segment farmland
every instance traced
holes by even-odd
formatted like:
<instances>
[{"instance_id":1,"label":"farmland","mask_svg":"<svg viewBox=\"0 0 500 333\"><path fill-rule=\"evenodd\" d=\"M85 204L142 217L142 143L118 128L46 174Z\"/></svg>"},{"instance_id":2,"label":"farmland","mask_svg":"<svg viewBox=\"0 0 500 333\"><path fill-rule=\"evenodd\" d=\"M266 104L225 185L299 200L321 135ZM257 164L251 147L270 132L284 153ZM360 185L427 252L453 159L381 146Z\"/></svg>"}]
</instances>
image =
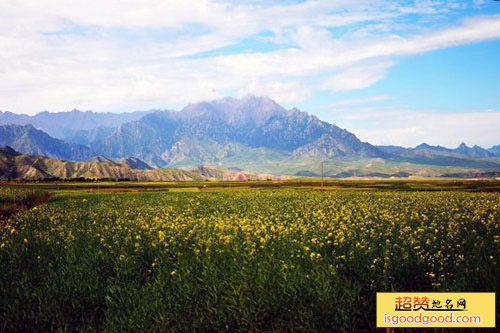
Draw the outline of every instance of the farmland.
<instances>
[{"instance_id":1,"label":"farmland","mask_svg":"<svg viewBox=\"0 0 500 333\"><path fill-rule=\"evenodd\" d=\"M323 191L317 182L258 182L239 185L230 183L118 184L9 184L18 191L47 191L51 193L50 201L11 216L0 228L0 331L55 330L55 329L189 331L195 330L246 331L250 330L371 331L375 329L375 293L381 291L498 291L500 286L500 197L497 181L475 182L445 180L431 182L361 181L327 182ZM6 198L13 189L1 188Z\"/></svg>"},{"instance_id":2,"label":"farmland","mask_svg":"<svg viewBox=\"0 0 500 333\"><path fill-rule=\"evenodd\" d=\"M48 192L40 190L32 189L19 189L7 187L1 188L0 186L0 226L3 220L4 223L12 214L25 209L30 208L35 205L43 202L47 200L49 196Z\"/></svg>"}]
</instances>

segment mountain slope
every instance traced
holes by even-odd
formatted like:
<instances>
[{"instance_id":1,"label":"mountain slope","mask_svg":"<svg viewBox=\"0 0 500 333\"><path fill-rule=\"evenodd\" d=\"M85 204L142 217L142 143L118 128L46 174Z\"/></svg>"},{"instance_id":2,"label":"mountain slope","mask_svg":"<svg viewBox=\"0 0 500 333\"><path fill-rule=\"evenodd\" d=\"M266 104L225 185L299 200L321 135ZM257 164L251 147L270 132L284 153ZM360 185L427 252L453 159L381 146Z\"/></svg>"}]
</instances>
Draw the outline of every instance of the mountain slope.
<instances>
[{"instance_id":1,"label":"mountain slope","mask_svg":"<svg viewBox=\"0 0 500 333\"><path fill-rule=\"evenodd\" d=\"M498 145L487 150L478 146L470 147L464 144L453 149L425 144L412 148L393 146L375 146L361 141L352 133L335 125L320 120L315 116L295 109L287 110L269 98L248 96L240 99L230 98L192 104L179 111L153 111L122 114L99 114L76 111L52 114L43 112L33 117L0 112L0 122L31 122L38 126L44 126L57 135L66 137L64 142L48 135L32 126L0 125L0 144L7 144L24 153L40 154L52 157L82 161L98 155L93 161L129 165L133 168L146 170L152 167L176 167L189 168L207 165L233 167L258 173L299 174L316 173L322 161L338 163L336 174L349 171L349 166L355 165L368 174L373 171L363 165L372 165L372 159L380 167L374 172L392 174L407 172L407 168L384 171L384 162L393 162L397 165L411 164L418 168L437 166L433 170L449 167L497 170L500 165L500 156Z\"/></svg>"},{"instance_id":2,"label":"mountain slope","mask_svg":"<svg viewBox=\"0 0 500 333\"><path fill-rule=\"evenodd\" d=\"M112 159L102 155L97 155L99 156L95 156L90 159L91 162L105 162L117 165L124 164L128 165L129 166L133 169L142 170L150 170L154 169L151 166L139 159L134 157L122 158L116 158Z\"/></svg>"},{"instance_id":3,"label":"mountain slope","mask_svg":"<svg viewBox=\"0 0 500 333\"><path fill-rule=\"evenodd\" d=\"M494 157L496 155L495 154L483 148L476 145L472 147L468 147L465 143L462 142L458 147L452 150L455 153L461 154L461 155L469 157L482 158Z\"/></svg>"},{"instance_id":4,"label":"mountain slope","mask_svg":"<svg viewBox=\"0 0 500 333\"><path fill-rule=\"evenodd\" d=\"M150 165L139 159L134 157L130 157L126 158L121 158L114 160L117 162L121 164L125 164L130 166L132 169L143 170L153 170L153 169Z\"/></svg>"},{"instance_id":5,"label":"mountain slope","mask_svg":"<svg viewBox=\"0 0 500 333\"><path fill-rule=\"evenodd\" d=\"M447 156L461 158L488 158L496 156L493 152L476 145L472 147L467 146L465 143L461 143L457 148L453 149L440 146L433 146L426 143L422 143L414 148L407 148L396 146L378 146L379 149L394 155L405 156Z\"/></svg>"},{"instance_id":6,"label":"mountain slope","mask_svg":"<svg viewBox=\"0 0 500 333\"><path fill-rule=\"evenodd\" d=\"M193 170L185 170L169 168L163 169L146 169L142 170L136 169L127 164L119 163L103 156L94 157L93 161L79 162L72 162L18 153L9 146L0 147L0 180L11 180L15 179L32 180L75 179L79 178L96 179L134 180L141 181L193 181L216 180L243 180L254 179L261 180L274 179L274 176L267 174L260 174L239 170L231 170L218 167L199 167Z\"/></svg>"},{"instance_id":7,"label":"mountain slope","mask_svg":"<svg viewBox=\"0 0 500 333\"><path fill-rule=\"evenodd\" d=\"M42 131L35 128L31 125L2 125L0 128L0 146L7 145L13 147L14 149L23 153L34 155L42 155L55 158L77 160L86 160L95 155L91 149L85 146L76 144L70 144L54 138Z\"/></svg>"},{"instance_id":8,"label":"mountain slope","mask_svg":"<svg viewBox=\"0 0 500 333\"><path fill-rule=\"evenodd\" d=\"M196 172L174 169L136 170L125 164L120 164L113 162L94 162L90 161L82 162L72 162L38 156L34 156L25 154L21 154L9 147L2 147L0 150L0 179L21 179L25 180L60 179L84 178L99 179L107 178L110 179L127 179L143 181L175 181L198 180L206 180L208 178Z\"/></svg>"},{"instance_id":9,"label":"mountain slope","mask_svg":"<svg viewBox=\"0 0 500 333\"><path fill-rule=\"evenodd\" d=\"M308 155L324 158L351 157L379 157L385 155L372 145L362 142L351 133L334 125L321 121L316 117L296 109L286 110L271 99L250 96L240 99L226 98L219 100L188 105L180 112L166 111L149 114L139 120L123 124L106 138L92 142L91 147L99 153L110 157L135 156L151 164L160 166L180 164L196 166L200 164L217 163L238 154L256 149L265 149L271 154L279 153L283 159Z\"/></svg>"},{"instance_id":10,"label":"mountain slope","mask_svg":"<svg viewBox=\"0 0 500 333\"><path fill-rule=\"evenodd\" d=\"M61 112L51 113L44 111L32 116L24 114L15 114L11 112L4 112L0 111L0 125L12 124L21 125L25 125L30 124L56 138L62 139L74 136L78 131L95 129L100 127L115 128L124 123L139 119L145 115L154 111L139 111L135 112L118 114L114 113L98 113L90 111L85 111L73 110L68 112Z\"/></svg>"},{"instance_id":11,"label":"mountain slope","mask_svg":"<svg viewBox=\"0 0 500 333\"><path fill-rule=\"evenodd\" d=\"M393 159L415 163L432 165L447 166L494 169L500 167L500 161L496 158L494 153L478 146L469 147L465 143L461 143L457 148L452 149L440 146L434 146L424 143L412 148L407 148L395 146L378 146L379 149L391 155Z\"/></svg>"},{"instance_id":12,"label":"mountain slope","mask_svg":"<svg viewBox=\"0 0 500 333\"><path fill-rule=\"evenodd\" d=\"M86 130L79 130L68 136L64 140L69 143L74 143L89 146L92 142L101 140L112 134L116 127L107 127L99 126L99 127Z\"/></svg>"},{"instance_id":13,"label":"mountain slope","mask_svg":"<svg viewBox=\"0 0 500 333\"><path fill-rule=\"evenodd\" d=\"M492 153L496 156L499 156L500 158L500 145L495 145L497 146L492 146L492 147L487 150Z\"/></svg>"}]
</instances>

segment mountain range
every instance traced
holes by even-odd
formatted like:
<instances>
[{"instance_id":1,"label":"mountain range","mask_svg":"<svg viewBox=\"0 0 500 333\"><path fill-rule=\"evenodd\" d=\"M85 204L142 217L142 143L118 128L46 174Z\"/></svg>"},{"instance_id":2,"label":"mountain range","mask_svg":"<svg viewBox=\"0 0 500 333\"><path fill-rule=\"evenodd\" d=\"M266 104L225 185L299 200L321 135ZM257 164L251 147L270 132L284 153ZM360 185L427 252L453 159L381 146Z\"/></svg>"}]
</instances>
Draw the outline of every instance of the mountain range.
<instances>
[{"instance_id":1,"label":"mountain range","mask_svg":"<svg viewBox=\"0 0 500 333\"><path fill-rule=\"evenodd\" d=\"M239 99L230 98L191 104L179 111L161 110L142 111L120 114L72 111L55 113L42 112L34 116L20 115L9 112L0 112L0 145L8 145L22 153L74 161L103 161L109 163L127 164L123 159L136 159L135 169L175 167L187 169L203 165L219 165L227 168L234 167L260 173L299 175L318 175L321 162L326 160L325 169L327 174L369 174L374 173L434 176L442 174L484 170L500 170L500 145L485 149L478 146L469 147L463 144L454 149L424 144L411 148L392 146L376 146L360 140L352 133L295 108L288 110L266 97L247 96Z\"/></svg>"},{"instance_id":2,"label":"mountain range","mask_svg":"<svg viewBox=\"0 0 500 333\"><path fill-rule=\"evenodd\" d=\"M16 150L27 154L38 155L43 155L49 157L79 161L87 160L95 155L92 149L83 145L65 142L59 139L54 138L42 131L37 129L32 124L24 125L16 125L10 124L0 126L0 146L8 145Z\"/></svg>"},{"instance_id":3,"label":"mountain range","mask_svg":"<svg viewBox=\"0 0 500 333\"><path fill-rule=\"evenodd\" d=\"M41 112L33 116L22 114L18 114L7 111L4 112L0 111L0 125L12 124L23 125L30 124L39 129L45 132L51 136L60 139L66 139L75 135L82 130L89 130L97 128L104 128L112 129L124 123L142 118L145 115L156 110L146 111L140 111L128 113L98 113L90 111L83 112L78 110L73 110L66 112L57 112L53 113L46 111Z\"/></svg>"},{"instance_id":4,"label":"mountain range","mask_svg":"<svg viewBox=\"0 0 500 333\"><path fill-rule=\"evenodd\" d=\"M194 181L217 180L244 180L253 179L257 180L276 179L272 175L256 174L239 170L230 170L219 167L199 167L192 170L185 170L169 168L159 168L155 169L149 168L139 169L135 166L145 167L146 163L134 158L123 159L119 162L100 156L91 161L79 162L74 162L20 153L8 146L0 147L0 180L49 180L86 179L130 180L143 181Z\"/></svg>"}]
</instances>

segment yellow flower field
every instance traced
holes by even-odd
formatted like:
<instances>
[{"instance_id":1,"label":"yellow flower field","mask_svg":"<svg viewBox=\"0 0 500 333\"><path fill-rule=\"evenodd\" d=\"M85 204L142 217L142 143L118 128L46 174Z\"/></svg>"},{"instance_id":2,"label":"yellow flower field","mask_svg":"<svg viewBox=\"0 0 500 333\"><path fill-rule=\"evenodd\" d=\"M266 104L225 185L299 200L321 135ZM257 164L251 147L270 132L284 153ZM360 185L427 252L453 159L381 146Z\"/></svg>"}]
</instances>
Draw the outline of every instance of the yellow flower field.
<instances>
[{"instance_id":1,"label":"yellow flower field","mask_svg":"<svg viewBox=\"0 0 500 333\"><path fill-rule=\"evenodd\" d=\"M375 291L498 291L500 278L500 195L495 193L431 192L362 192L277 189L191 193L58 193L48 203L14 216L0 230L0 330L62 329L187 331L198 330L243 330L370 331L374 329Z\"/></svg>"}]
</instances>

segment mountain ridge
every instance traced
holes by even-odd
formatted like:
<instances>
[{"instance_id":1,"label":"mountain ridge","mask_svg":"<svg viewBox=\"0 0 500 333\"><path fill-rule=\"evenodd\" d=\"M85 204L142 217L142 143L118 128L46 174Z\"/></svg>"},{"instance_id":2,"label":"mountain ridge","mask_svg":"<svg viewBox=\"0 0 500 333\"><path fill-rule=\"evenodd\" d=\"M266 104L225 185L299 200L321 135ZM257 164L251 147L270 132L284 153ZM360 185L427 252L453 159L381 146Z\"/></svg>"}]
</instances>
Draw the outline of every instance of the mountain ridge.
<instances>
[{"instance_id":1,"label":"mountain ridge","mask_svg":"<svg viewBox=\"0 0 500 333\"><path fill-rule=\"evenodd\" d=\"M0 113L0 133L15 133L0 136L0 144L9 144L20 152L78 161L86 161L97 156L103 156L111 162L121 163L128 158L131 164L136 163L135 167L145 169L149 168L176 167L191 168L204 165L217 165L261 172L271 172L278 174L309 173L323 161L350 161L355 164L361 160L379 159L402 164L407 163L418 165L488 169L498 169L500 165L500 145L487 149L477 146L468 147L464 142L454 149L423 143L413 148L394 146L375 146L360 140L352 133L335 125L321 120L314 115L293 108L288 110L269 98L248 95L242 98L227 98L188 104L181 111L155 110L127 113L118 122L116 114L103 114L112 118L102 122L95 121L97 113L74 110L65 115L42 112L34 116L19 115L23 121L30 121L38 117L54 119L54 126L62 124L73 116L72 127L59 130L70 133L63 140L54 138L32 124L22 125L15 131L11 125L1 125L12 113ZM88 117L81 123L77 120Z\"/></svg>"},{"instance_id":2,"label":"mountain ridge","mask_svg":"<svg viewBox=\"0 0 500 333\"><path fill-rule=\"evenodd\" d=\"M86 160L95 155L91 148L83 145L74 144L70 144L58 139L52 137L46 133L37 129L31 124L25 125L0 125L0 146L6 145L10 146L17 151L34 155L41 155L63 159L81 161Z\"/></svg>"},{"instance_id":3,"label":"mountain ridge","mask_svg":"<svg viewBox=\"0 0 500 333\"><path fill-rule=\"evenodd\" d=\"M89 130L101 127L116 127L125 122L138 119L147 114L155 111L155 110L118 113L85 111L74 109L70 111L60 112L53 112L43 111L31 116L26 114L19 114L8 111L0 111L0 125L12 124L21 125L31 124L36 128L42 130L53 137L59 139L65 139L73 135L79 130Z\"/></svg>"},{"instance_id":4,"label":"mountain ridge","mask_svg":"<svg viewBox=\"0 0 500 333\"><path fill-rule=\"evenodd\" d=\"M100 180L121 180L144 181L195 181L218 180L243 180L256 179L260 180L275 179L273 175L259 174L241 170L230 170L219 167L207 166L201 166L192 170L172 169L174 168L154 169L150 168L138 169L129 164L121 163L103 156L96 156L93 161L74 162L20 153L8 146L2 146L0 150L0 180L66 180L77 179ZM144 162L132 159L134 163ZM123 160L129 162L127 158Z\"/></svg>"},{"instance_id":5,"label":"mountain ridge","mask_svg":"<svg viewBox=\"0 0 500 333\"><path fill-rule=\"evenodd\" d=\"M168 165L173 160L180 162L184 158L178 155L191 150L196 151L198 155L212 156L211 147L215 144L227 150L228 145L240 145L250 149L263 148L281 152L285 155L307 155L309 150L315 150L314 155L323 155L328 158L348 156L363 156L378 157L386 155L367 142L362 142L352 133L335 125L320 120L315 116L293 109L288 111L269 98L259 98L252 96L241 99L227 98L220 100L190 104L180 111L161 111L148 114L139 120L122 124L109 136L101 140L95 141L89 145L100 154L115 157L126 155L136 156L151 164L162 166ZM179 146L184 146L186 150L173 157ZM203 164L207 160L195 159L194 163ZM194 142L198 142L197 147L189 146ZM222 154L219 159L230 156ZM335 150L330 146L336 144Z\"/></svg>"},{"instance_id":6,"label":"mountain ridge","mask_svg":"<svg viewBox=\"0 0 500 333\"><path fill-rule=\"evenodd\" d=\"M456 148L449 148L438 145L436 146L427 144L425 142L418 145L413 148L408 148L397 146L376 146L380 149L392 154L402 154L427 155L437 155L450 156L461 157L486 158L500 156L489 149L494 149L495 147L488 149L483 148L477 145L471 147L467 145L463 142L459 144Z\"/></svg>"},{"instance_id":7,"label":"mountain ridge","mask_svg":"<svg viewBox=\"0 0 500 333\"><path fill-rule=\"evenodd\" d=\"M8 146L0 148L0 179L8 180L12 179L35 180L72 179L84 178L89 179L107 179L147 181L165 181L206 180L209 179L195 172L175 169L138 170L132 168L126 164L120 164L113 162L98 162L92 161L74 162L26 154L20 154Z\"/></svg>"}]
</instances>

